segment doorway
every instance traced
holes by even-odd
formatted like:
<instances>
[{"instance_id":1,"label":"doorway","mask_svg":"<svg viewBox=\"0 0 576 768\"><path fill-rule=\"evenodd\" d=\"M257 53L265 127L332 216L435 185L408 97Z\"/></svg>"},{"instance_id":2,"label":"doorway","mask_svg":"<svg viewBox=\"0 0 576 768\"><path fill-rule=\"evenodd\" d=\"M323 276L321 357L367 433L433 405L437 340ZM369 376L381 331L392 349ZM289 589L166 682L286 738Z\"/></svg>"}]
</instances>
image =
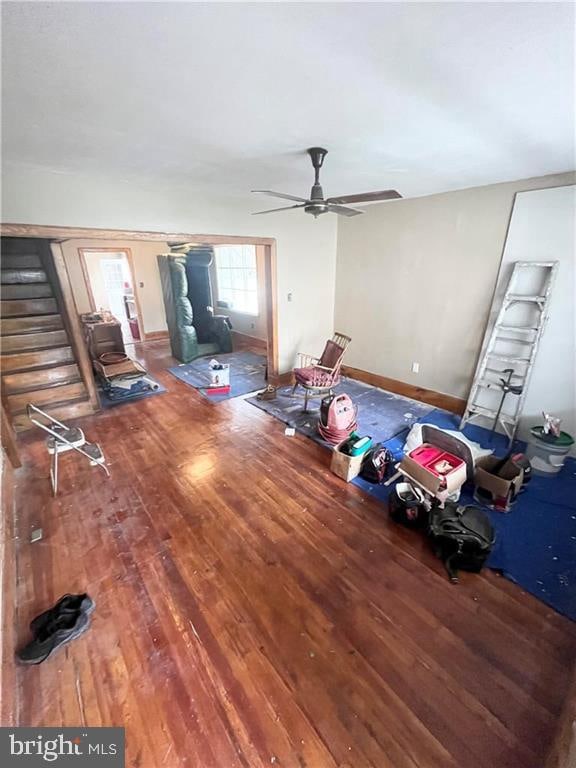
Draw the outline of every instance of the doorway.
<instances>
[{"instance_id":1,"label":"doorway","mask_svg":"<svg viewBox=\"0 0 576 768\"><path fill-rule=\"evenodd\" d=\"M109 312L120 324L124 343L129 344L142 339L142 325L134 288L135 284L131 261L131 255L128 249L94 249L80 248L79 252L92 312Z\"/></svg>"}]
</instances>

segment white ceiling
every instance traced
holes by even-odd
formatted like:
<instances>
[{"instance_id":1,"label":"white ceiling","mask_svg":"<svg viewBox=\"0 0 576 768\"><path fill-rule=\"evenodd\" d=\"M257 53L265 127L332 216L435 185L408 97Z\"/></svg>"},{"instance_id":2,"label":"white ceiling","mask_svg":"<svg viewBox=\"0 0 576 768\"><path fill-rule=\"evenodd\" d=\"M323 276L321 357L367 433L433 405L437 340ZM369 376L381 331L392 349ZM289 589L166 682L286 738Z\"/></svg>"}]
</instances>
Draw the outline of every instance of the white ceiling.
<instances>
[{"instance_id":1,"label":"white ceiling","mask_svg":"<svg viewBox=\"0 0 576 768\"><path fill-rule=\"evenodd\" d=\"M190 3L3 3L3 88L4 163L40 166L63 173L79 171L125 178L146 178L236 194L263 187L299 194L308 193L312 170L302 150L311 145L325 145L330 151L322 174L326 192L333 195L393 187L410 196L574 169L574 4L398 3L200 4Z\"/></svg>"}]
</instances>

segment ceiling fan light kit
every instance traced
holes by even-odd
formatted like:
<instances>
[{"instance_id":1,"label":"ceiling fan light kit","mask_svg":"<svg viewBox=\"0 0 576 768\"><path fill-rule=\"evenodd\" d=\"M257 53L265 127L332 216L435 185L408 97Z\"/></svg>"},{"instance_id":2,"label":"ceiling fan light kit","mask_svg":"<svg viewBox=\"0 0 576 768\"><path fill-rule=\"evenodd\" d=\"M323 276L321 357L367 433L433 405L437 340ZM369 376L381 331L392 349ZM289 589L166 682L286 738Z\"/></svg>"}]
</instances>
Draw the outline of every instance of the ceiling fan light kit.
<instances>
[{"instance_id":1,"label":"ceiling fan light kit","mask_svg":"<svg viewBox=\"0 0 576 768\"><path fill-rule=\"evenodd\" d=\"M276 192L271 190L252 190L252 192L295 202L298 204L257 212L252 215L259 215L300 208L315 218L324 213L330 212L349 217L359 215L365 212L348 206L349 203L375 202L401 198L402 196L395 190L387 190L325 198L319 178L321 168L328 150L321 147L312 147L307 150L315 172L315 179L308 199L299 197L289 194Z\"/></svg>"}]
</instances>

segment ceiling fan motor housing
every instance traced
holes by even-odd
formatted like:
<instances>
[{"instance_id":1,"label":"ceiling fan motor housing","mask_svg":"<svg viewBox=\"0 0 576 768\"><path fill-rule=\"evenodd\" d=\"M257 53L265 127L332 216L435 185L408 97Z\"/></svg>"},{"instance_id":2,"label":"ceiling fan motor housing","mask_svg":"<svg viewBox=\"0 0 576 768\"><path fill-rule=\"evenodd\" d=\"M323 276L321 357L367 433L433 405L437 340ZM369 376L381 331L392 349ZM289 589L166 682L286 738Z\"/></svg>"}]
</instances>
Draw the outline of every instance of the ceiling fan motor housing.
<instances>
[{"instance_id":1,"label":"ceiling fan motor housing","mask_svg":"<svg viewBox=\"0 0 576 768\"><path fill-rule=\"evenodd\" d=\"M304 209L305 212L312 215L316 218L320 215L327 212L328 208L327 204L322 202L318 202L305 206Z\"/></svg>"}]
</instances>

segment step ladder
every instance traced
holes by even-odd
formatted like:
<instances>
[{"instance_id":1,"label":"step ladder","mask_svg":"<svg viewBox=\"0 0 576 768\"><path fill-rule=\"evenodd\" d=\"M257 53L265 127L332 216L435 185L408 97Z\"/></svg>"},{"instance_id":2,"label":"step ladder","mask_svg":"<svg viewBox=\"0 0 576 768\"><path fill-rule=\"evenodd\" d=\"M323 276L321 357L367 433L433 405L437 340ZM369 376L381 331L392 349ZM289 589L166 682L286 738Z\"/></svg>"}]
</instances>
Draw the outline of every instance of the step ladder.
<instances>
[{"instance_id":1,"label":"step ladder","mask_svg":"<svg viewBox=\"0 0 576 768\"><path fill-rule=\"evenodd\" d=\"M460 425L460 429L479 418L493 420L494 429L500 426L512 445L521 415L540 341L546 325L551 294L559 262L530 262L516 261L492 329L488 327L467 403ZM508 398L505 403L512 410L506 410L502 407L508 384L519 393Z\"/></svg>"},{"instance_id":2,"label":"step ladder","mask_svg":"<svg viewBox=\"0 0 576 768\"><path fill-rule=\"evenodd\" d=\"M32 424L40 428L49 435L46 441L47 452L52 458L51 462L50 475L53 495L56 496L58 491L58 458L61 453L73 450L88 460L91 466L99 466L109 478L110 474L101 447L96 443L91 443L87 441L82 430L78 427L70 427L58 421L53 417L32 404L27 404L27 414ZM46 419L48 423L39 420L38 416Z\"/></svg>"}]
</instances>

